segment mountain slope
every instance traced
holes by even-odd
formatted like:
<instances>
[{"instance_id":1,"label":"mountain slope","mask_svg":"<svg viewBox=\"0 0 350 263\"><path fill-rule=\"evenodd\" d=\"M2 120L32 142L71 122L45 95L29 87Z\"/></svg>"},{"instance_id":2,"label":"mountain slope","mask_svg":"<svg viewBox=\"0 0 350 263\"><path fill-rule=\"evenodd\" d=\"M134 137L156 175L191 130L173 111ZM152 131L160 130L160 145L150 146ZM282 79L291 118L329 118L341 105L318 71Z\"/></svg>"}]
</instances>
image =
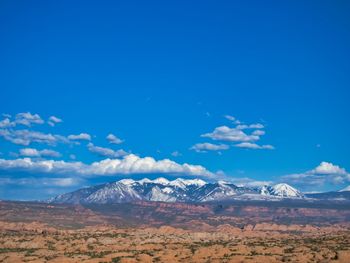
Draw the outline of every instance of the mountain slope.
<instances>
[{"instance_id":1,"label":"mountain slope","mask_svg":"<svg viewBox=\"0 0 350 263\"><path fill-rule=\"evenodd\" d=\"M260 194L265 195L265 196L268 195L280 197L293 198L303 198L304 196L301 192L289 185L284 183L280 183L272 186L263 186L260 190Z\"/></svg>"}]
</instances>

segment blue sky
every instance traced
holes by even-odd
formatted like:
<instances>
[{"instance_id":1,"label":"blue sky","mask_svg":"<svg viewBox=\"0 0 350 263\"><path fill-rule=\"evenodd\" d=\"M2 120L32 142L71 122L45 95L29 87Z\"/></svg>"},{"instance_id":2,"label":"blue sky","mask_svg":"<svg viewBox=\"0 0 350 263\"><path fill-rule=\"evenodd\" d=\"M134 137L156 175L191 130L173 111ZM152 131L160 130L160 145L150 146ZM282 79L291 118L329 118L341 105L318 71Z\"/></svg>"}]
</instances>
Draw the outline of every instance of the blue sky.
<instances>
[{"instance_id":1,"label":"blue sky","mask_svg":"<svg viewBox=\"0 0 350 263\"><path fill-rule=\"evenodd\" d=\"M28 199L43 198L89 185L131 177L157 177L198 176L229 180L239 183L269 183L285 181L305 191L338 190L350 184L349 103L350 71L350 4L346 1L191 1L147 1L73 1L0 1L0 82L1 96L0 113L9 114L0 117L0 199ZM118 168L109 173L92 171L90 164L112 158L121 164L136 155L143 167L149 165L149 157L153 158L150 170L133 168L127 171ZM90 140L70 140L68 135L90 134ZM105 137L111 133L123 141L112 145ZM61 159L64 163L64 167L47 170L45 160L57 166ZM183 163L202 166L201 171L186 170ZM164 159L171 159L175 168L164 170ZM47 123L52 115L62 120L53 127ZM51 141L37 139L44 134L53 136ZM23 165L23 158L31 162ZM250 128L238 125L256 125Z\"/></svg>"}]
</instances>

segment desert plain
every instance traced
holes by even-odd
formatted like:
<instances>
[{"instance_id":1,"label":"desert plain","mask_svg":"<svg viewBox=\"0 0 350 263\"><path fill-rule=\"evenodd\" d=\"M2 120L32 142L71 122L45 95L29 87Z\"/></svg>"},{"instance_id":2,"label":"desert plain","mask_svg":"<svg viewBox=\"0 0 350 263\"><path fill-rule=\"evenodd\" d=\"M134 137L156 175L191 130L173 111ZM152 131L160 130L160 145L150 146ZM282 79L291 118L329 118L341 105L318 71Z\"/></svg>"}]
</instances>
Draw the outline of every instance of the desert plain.
<instances>
[{"instance_id":1,"label":"desert plain","mask_svg":"<svg viewBox=\"0 0 350 263\"><path fill-rule=\"evenodd\" d=\"M1 201L0 206L0 262L93 262L97 263L114 262L262 262L350 262L350 210L347 206L333 207L303 207L291 204L275 204L271 205L250 203L198 204L143 203L98 206L64 205L55 205L42 203L12 202Z\"/></svg>"}]
</instances>

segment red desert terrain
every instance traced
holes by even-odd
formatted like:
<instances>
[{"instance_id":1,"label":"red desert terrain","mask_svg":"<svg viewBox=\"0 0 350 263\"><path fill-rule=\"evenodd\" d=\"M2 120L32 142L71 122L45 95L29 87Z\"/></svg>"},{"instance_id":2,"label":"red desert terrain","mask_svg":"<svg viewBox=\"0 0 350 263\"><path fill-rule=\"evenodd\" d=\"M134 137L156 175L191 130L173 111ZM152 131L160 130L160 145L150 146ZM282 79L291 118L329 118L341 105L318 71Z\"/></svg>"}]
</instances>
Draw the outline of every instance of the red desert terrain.
<instances>
[{"instance_id":1,"label":"red desert terrain","mask_svg":"<svg viewBox=\"0 0 350 263\"><path fill-rule=\"evenodd\" d=\"M350 208L342 207L297 207L293 205L279 204L231 203L223 204L180 204L148 202L125 204L89 206L50 205L43 203L13 202L0 202L0 262L126 262L266 262L350 262Z\"/></svg>"}]
</instances>

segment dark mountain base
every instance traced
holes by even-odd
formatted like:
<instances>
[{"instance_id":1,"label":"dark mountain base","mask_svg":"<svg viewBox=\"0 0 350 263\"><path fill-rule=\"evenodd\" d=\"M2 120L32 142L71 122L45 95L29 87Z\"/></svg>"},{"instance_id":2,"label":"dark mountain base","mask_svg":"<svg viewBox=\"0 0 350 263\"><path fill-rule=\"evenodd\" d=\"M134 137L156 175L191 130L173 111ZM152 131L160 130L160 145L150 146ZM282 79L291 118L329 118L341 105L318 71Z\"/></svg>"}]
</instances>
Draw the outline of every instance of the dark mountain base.
<instances>
[{"instance_id":1,"label":"dark mountain base","mask_svg":"<svg viewBox=\"0 0 350 263\"><path fill-rule=\"evenodd\" d=\"M192 204L184 203L146 202L99 205L95 204L83 205L69 205L59 204L55 205L43 203L27 202L0 202L0 221L23 222L42 222L56 227L69 228L77 228L103 224L114 225L119 227L154 226L169 225L189 229L212 227L222 224L227 224L241 228L248 224L269 223L292 225L291 224L304 225L308 224L317 225L329 225L350 222L350 206L343 203L311 203L287 200L280 202L255 202L243 201Z\"/></svg>"}]
</instances>

